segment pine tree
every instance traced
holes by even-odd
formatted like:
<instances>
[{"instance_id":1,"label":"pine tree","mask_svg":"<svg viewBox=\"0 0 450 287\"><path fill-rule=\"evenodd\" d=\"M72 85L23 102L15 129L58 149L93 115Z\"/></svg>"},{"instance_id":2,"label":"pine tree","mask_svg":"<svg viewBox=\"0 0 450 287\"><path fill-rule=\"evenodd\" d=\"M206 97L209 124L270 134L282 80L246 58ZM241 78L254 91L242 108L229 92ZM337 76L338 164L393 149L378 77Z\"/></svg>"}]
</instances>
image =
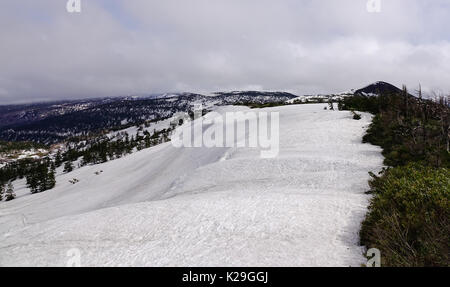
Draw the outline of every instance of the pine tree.
<instances>
[{"instance_id":1,"label":"pine tree","mask_svg":"<svg viewBox=\"0 0 450 287\"><path fill-rule=\"evenodd\" d=\"M38 180L36 174L32 173L33 174L27 175L26 179L27 187L30 189L31 193L38 193L38 184L39 186Z\"/></svg>"},{"instance_id":2,"label":"pine tree","mask_svg":"<svg viewBox=\"0 0 450 287\"><path fill-rule=\"evenodd\" d=\"M2 201L3 200L4 186L1 182L0 184L0 201Z\"/></svg>"},{"instance_id":3,"label":"pine tree","mask_svg":"<svg viewBox=\"0 0 450 287\"><path fill-rule=\"evenodd\" d=\"M408 91L406 85L403 85L403 89L402 93L403 91L404 103L404 108L405 112L404 113L405 117L408 117L409 113L409 96Z\"/></svg>"},{"instance_id":4,"label":"pine tree","mask_svg":"<svg viewBox=\"0 0 450 287\"><path fill-rule=\"evenodd\" d=\"M14 188L11 182L9 182L7 188L5 195L6 197L6 201L10 201L14 199L16 196L14 192Z\"/></svg>"},{"instance_id":5,"label":"pine tree","mask_svg":"<svg viewBox=\"0 0 450 287\"><path fill-rule=\"evenodd\" d=\"M56 167L60 167L61 166L63 161L62 156L60 151L58 149L58 151L55 157L55 163Z\"/></svg>"},{"instance_id":6,"label":"pine tree","mask_svg":"<svg viewBox=\"0 0 450 287\"><path fill-rule=\"evenodd\" d=\"M49 190L55 187L56 183L55 176L55 168L53 164L50 167L50 168L45 179L45 190Z\"/></svg>"},{"instance_id":7,"label":"pine tree","mask_svg":"<svg viewBox=\"0 0 450 287\"><path fill-rule=\"evenodd\" d=\"M39 175L38 180L39 184L38 188L38 192L42 192L46 190L46 183L48 171L48 167L47 162L45 162L39 165L38 172Z\"/></svg>"},{"instance_id":8,"label":"pine tree","mask_svg":"<svg viewBox=\"0 0 450 287\"><path fill-rule=\"evenodd\" d=\"M49 160L45 160L47 161L40 162L34 168L31 173L27 175L26 179L27 183L27 187L30 188L31 193L39 193L51 189L55 186L56 182L55 177L55 167L54 163Z\"/></svg>"},{"instance_id":9,"label":"pine tree","mask_svg":"<svg viewBox=\"0 0 450 287\"><path fill-rule=\"evenodd\" d=\"M74 167L72 162L71 161L67 161L66 163L65 161L64 168L63 172L65 173L68 173L72 171L73 171Z\"/></svg>"}]
</instances>

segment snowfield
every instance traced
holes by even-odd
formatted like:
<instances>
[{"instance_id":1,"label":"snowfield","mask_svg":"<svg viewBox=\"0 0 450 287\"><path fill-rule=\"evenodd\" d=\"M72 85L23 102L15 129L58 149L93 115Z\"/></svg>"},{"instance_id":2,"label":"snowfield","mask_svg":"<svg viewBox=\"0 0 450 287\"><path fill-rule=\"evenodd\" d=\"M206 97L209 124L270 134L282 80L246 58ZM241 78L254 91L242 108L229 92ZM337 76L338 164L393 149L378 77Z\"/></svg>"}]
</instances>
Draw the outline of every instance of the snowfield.
<instances>
[{"instance_id":1,"label":"snowfield","mask_svg":"<svg viewBox=\"0 0 450 287\"><path fill-rule=\"evenodd\" d=\"M271 108L263 110L280 112L280 152L278 158L262 159L257 148L176 148L167 143L100 165L83 167L68 174L57 175L57 188L37 195L30 195L22 182L16 182L18 199L0 204L0 266L67 266L75 249L80 251L81 266L360 266L365 263L364 248L358 245L358 231L367 209L369 196L364 193L368 188L369 171L376 172L382 168L381 148L361 143L362 137L371 120L370 114L362 114L362 121L353 120L350 112L324 111L325 103ZM219 112L249 109L242 107L218 108ZM73 178L80 180L76 185L68 182Z\"/></svg>"}]
</instances>

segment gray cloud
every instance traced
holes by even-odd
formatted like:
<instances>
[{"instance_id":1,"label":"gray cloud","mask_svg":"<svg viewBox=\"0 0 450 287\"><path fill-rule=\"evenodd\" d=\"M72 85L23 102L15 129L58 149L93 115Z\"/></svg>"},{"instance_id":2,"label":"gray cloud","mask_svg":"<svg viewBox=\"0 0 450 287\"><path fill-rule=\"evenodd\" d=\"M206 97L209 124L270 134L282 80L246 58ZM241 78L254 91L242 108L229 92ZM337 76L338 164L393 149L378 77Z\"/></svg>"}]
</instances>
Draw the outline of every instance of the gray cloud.
<instances>
[{"instance_id":1,"label":"gray cloud","mask_svg":"<svg viewBox=\"0 0 450 287\"><path fill-rule=\"evenodd\" d=\"M438 89L444 92L450 92L450 36L448 28L450 21L450 3L446 0L382 0L382 13L367 13L365 0L238 0L172 0L158 1L82 0L82 14L70 14L65 11L65 0L2 0L0 6L0 104L30 101L176 91L202 92L241 89L284 90L301 94L319 92L338 92L379 80L389 81L397 85L406 84L415 88L420 82L427 89Z\"/></svg>"}]
</instances>

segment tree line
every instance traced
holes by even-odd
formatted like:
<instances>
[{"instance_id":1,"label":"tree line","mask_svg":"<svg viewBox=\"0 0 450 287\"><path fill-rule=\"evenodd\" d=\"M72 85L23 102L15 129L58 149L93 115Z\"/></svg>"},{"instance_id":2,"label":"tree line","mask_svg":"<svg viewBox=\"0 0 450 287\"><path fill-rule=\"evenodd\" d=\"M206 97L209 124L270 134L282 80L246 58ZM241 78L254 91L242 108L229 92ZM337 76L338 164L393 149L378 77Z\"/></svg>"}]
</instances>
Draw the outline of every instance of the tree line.
<instances>
[{"instance_id":1,"label":"tree line","mask_svg":"<svg viewBox=\"0 0 450 287\"><path fill-rule=\"evenodd\" d=\"M115 136L110 138L104 135L88 138L79 138L66 143L66 147L64 151L59 151L53 156L47 156L41 159L21 159L7 164L0 169L0 183L2 194L0 201L3 200L3 194L8 201L15 198L14 189L12 182L18 179L26 179L26 184L32 193L39 193L54 188L56 184L55 176L57 168L62 166L64 174L71 172L77 167L99 164L112 160L117 159L137 151L144 149L169 141L169 136L175 127L172 127L158 131L155 130L151 135L142 125L138 127L138 133L132 137L126 132L120 132Z\"/></svg>"}]
</instances>

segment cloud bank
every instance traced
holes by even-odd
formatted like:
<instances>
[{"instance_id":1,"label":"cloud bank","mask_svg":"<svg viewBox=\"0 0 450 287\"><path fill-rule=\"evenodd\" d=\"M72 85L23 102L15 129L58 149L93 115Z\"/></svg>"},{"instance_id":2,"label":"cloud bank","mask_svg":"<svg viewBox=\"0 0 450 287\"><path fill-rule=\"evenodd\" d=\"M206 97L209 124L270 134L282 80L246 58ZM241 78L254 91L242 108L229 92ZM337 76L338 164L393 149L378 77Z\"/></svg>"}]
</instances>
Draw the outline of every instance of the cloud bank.
<instances>
[{"instance_id":1,"label":"cloud bank","mask_svg":"<svg viewBox=\"0 0 450 287\"><path fill-rule=\"evenodd\" d=\"M381 0L381 13L369 13L366 8L367 0L176 0L155 1L151 0L81 0L82 12L70 14L66 10L66 0L2 0L0 6L0 104L35 101L167 92L206 92L247 89L262 90L281 90L301 94L328 92L339 92L380 80L387 81L397 85L406 84L414 89L420 82L425 89L450 92L450 2L446 0Z\"/></svg>"}]
</instances>

